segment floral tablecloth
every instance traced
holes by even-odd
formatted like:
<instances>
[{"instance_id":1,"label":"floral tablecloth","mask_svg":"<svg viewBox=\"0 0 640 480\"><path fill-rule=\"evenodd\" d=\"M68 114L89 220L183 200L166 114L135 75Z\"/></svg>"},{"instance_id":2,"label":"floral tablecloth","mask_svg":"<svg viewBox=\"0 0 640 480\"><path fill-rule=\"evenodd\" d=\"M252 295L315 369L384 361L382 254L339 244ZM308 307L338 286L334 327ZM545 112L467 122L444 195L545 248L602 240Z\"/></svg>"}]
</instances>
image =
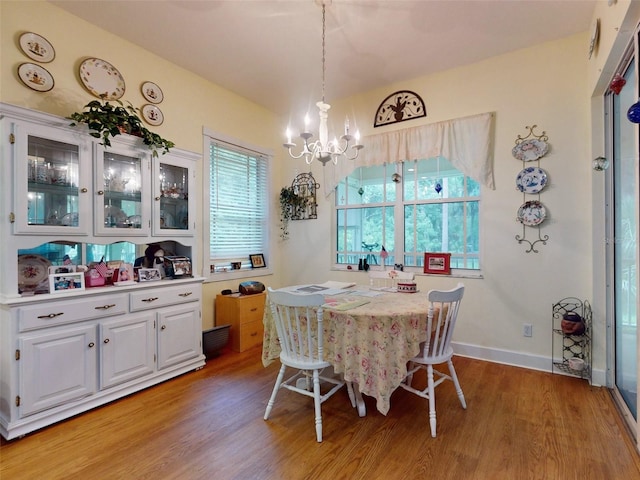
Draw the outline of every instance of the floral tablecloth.
<instances>
[{"instance_id":1,"label":"floral tablecloth","mask_svg":"<svg viewBox=\"0 0 640 480\"><path fill-rule=\"evenodd\" d=\"M336 373L343 373L345 380L357 383L361 393L376 398L378 410L385 416L389 409L391 395L407 374L407 361L418 354L420 343L426 340L426 329L428 302L425 293L392 293L386 292L378 296L365 298L370 302L347 311L338 311L327 308L324 311L324 347L325 359L333 365ZM264 367L279 358L280 348L275 324L272 319L270 308L267 303L264 316L264 336L262 358Z\"/></svg>"}]
</instances>

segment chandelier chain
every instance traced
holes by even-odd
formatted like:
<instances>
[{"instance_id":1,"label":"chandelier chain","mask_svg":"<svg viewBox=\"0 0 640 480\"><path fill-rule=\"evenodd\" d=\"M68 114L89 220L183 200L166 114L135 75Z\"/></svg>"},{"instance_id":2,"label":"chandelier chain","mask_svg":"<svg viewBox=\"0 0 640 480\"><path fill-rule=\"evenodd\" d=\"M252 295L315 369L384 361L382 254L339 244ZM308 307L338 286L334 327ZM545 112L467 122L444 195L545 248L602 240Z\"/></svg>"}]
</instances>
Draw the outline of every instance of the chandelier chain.
<instances>
[{"instance_id":1,"label":"chandelier chain","mask_svg":"<svg viewBox=\"0 0 640 480\"><path fill-rule=\"evenodd\" d=\"M325 41L326 19L326 15L325 11L326 7L323 2L322 9L322 102L325 103L325 55L326 57Z\"/></svg>"},{"instance_id":2,"label":"chandelier chain","mask_svg":"<svg viewBox=\"0 0 640 480\"><path fill-rule=\"evenodd\" d=\"M329 110L331 106L325 102L326 60L326 3L330 4L332 0L316 0L316 4L322 2L322 100L316 103L319 113L318 140L310 141L313 136L308 127L309 121L308 114L305 118L305 128L299 135L303 142L301 151L295 154L292 149L297 147L292 141L290 131L287 127L287 141L282 145L287 148L290 156L295 159L304 157L305 162L310 165L315 159L324 165L331 160L336 165L339 157L343 157L349 160L355 160L358 156L360 150L365 147L359 143L359 132L352 136L349 131L350 126L348 116L345 120L344 127L344 135L330 141L327 123ZM354 139L356 144L350 144Z\"/></svg>"}]
</instances>

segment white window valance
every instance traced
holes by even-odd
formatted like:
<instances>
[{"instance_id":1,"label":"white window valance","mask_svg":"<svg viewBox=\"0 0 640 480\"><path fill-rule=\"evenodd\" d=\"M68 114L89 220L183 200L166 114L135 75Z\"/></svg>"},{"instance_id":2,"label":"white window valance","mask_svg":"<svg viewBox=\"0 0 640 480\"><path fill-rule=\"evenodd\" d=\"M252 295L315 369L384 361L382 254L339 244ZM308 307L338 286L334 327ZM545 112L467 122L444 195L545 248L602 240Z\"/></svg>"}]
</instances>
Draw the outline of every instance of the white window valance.
<instances>
[{"instance_id":1,"label":"white window valance","mask_svg":"<svg viewBox=\"0 0 640 480\"><path fill-rule=\"evenodd\" d=\"M379 165L417 159L426 159L441 156L445 158L457 169L484 186L495 190L493 170L494 129L492 112L405 129L367 136L362 139L362 143L365 147L355 161L340 159L337 165L329 162L325 169L325 195L330 195L341 180L348 176L358 167Z\"/></svg>"}]
</instances>

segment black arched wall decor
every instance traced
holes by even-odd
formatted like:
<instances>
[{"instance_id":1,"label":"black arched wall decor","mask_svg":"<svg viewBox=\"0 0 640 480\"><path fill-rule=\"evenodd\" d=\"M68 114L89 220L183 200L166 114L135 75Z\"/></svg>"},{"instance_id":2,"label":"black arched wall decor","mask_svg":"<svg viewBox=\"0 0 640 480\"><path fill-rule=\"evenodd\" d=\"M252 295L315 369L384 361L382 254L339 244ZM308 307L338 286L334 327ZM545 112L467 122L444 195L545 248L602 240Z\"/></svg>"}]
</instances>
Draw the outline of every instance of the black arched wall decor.
<instances>
[{"instance_id":1,"label":"black arched wall decor","mask_svg":"<svg viewBox=\"0 0 640 480\"><path fill-rule=\"evenodd\" d=\"M377 110L374 122L374 127L386 125L427 116L424 102L419 95L411 91L399 91L390 95L383 100Z\"/></svg>"},{"instance_id":2,"label":"black arched wall decor","mask_svg":"<svg viewBox=\"0 0 640 480\"><path fill-rule=\"evenodd\" d=\"M317 212L316 191L319 187L311 173L301 173L296 176L290 188L293 193L299 198L299 203L296 208L295 208L291 219L296 220L317 219Z\"/></svg>"}]
</instances>

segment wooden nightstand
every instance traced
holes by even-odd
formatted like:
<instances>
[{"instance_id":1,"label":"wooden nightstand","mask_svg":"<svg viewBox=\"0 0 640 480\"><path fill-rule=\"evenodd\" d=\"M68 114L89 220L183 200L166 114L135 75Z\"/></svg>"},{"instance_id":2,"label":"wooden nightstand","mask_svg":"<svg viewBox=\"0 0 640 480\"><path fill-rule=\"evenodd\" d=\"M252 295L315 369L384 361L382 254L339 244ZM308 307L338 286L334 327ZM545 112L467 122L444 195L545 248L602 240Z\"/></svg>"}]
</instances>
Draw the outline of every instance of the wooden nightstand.
<instances>
[{"instance_id":1,"label":"wooden nightstand","mask_svg":"<svg viewBox=\"0 0 640 480\"><path fill-rule=\"evenodd\" d=\"M231 294L229 295L217 295L216 300L215 309L216 325L230 324L230 343L233 350L240 352L244 351L254 346L261 344L263 340L263 316L266 293L250 295Z\"/></svg>"}]
</instances>

